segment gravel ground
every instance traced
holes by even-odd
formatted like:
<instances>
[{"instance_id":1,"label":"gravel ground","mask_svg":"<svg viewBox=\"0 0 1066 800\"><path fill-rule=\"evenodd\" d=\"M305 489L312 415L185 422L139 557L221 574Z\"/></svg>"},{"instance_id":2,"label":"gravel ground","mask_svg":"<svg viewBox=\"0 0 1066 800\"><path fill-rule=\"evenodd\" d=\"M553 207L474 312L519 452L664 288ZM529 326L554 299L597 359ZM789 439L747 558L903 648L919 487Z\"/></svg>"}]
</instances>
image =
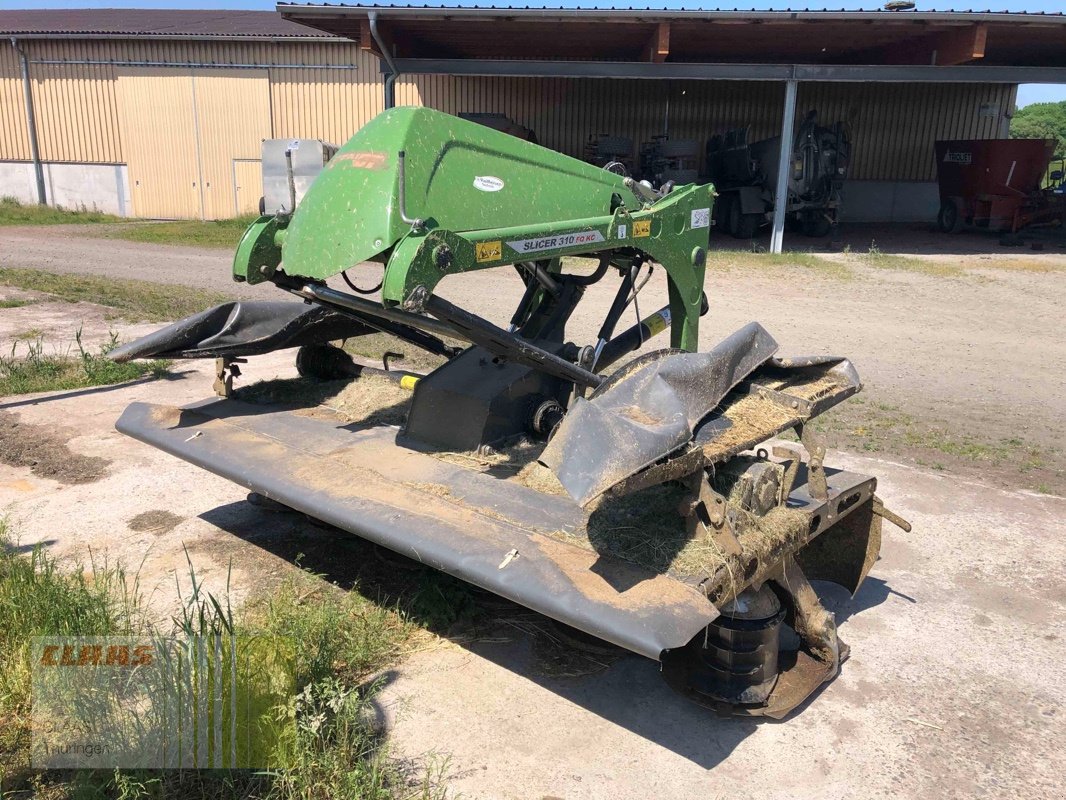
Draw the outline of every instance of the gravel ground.
<instances>
[{"instance_id":1,"label":"gravel ground","mask_svg":"<svg viewBox=\"0 0 1066 800\"><path fill-rule=\"evenodd\" d=\"M839 677L789 720L775 724L718 719L668 692L653 662L627 655L594 674L561 679L541 671L534 641L501 620L499 632L477 641L445 639L385 673L378 708L400 756L445 759L451 791L474 798L816 797L1056 797L1066 754L1064 722L1066 498L989 485L1003 476L987 471L976 480L848 453L834 453L830 463L875 475L888 505L915 523L910 535L888 527L881 558L856 598L825 592L853 654ZM1065 294L1061 273L991 268L981 255L959 257L975 270L955 278L869 269L846 281L803 270L712 272L707 283L713 309L702 330L705 345L756 318L781 340L783 353L842 352L854 358L876 402L900 401L913 414L953 418L961 430L980 427L999 437L1018 431L1062 450L1064 340L1057 328ZM77 455L106 462L88 482L65 483L22 466L0 465L0 505L27 544L41 541L62 558L122 560L164 617L185 574L185 545L209 590L220 591L232 562L235 599L288 573L296 552L313 554L301 563L330 579L342 568L336 533L249 505L241 488L117 434L113 421L130 401L185 404L210 394L211 364L181 364L170 379L38 397L0 399L4 416L38 436L49 436ZM0 229L0 264L167 280L225 289L229 254L56 236L34 256L22 232ZM513 275L483 275L472 293L453 280L443 293L499 320L518 289ZM245 381L293 375L288 353L251 360ZM611 290L598 286L578 322L593 326ZM641 303L645 314L661 303L661 287L649 288ZM1059 267L1062 256L1045 252L1049 266ZM64 252L44 262L43 249Z\"/></svg>"}]
</instances>

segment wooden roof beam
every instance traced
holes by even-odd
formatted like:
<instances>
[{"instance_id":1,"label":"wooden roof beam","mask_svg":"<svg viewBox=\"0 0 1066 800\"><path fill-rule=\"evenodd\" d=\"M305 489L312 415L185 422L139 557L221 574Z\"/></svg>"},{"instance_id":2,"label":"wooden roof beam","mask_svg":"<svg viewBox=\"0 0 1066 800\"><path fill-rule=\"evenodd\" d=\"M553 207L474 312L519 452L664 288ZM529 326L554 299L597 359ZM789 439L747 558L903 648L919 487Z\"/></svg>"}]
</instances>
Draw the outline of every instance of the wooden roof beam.
<instances>
[{"instance_id":1,"label":"wooden roof beam","mask_svg":"<svg viewBox=\"0 0 1066 800\"><path fill-rule=\"evenodd\" d=\"M987 39L987 23L980 23L946 27L939 31L905 39L880 46L857 51L842 53L837 60L855 64L916 65L950 66L964 64L983 58Z\"/></svg>"},{"instance_id":2,"label":"wooden roof beam","mask_svg":"<svg viewBox=\"0 0 1066 800\"><path fill-rule=\"evenodd\" d=\"M670 51L670 36L671 24L667 22L659 22L651 36L646 44L640 60L645 62L662 63L666 61Z\"/></svg>"},{"instance_id":3,"label":"wooden roof beam","mask_svg":"<svg viewBox=\"0 0 1066 800\"><path fill-rule=\"evenodd\" d=\"M956 28L935 36L935 46L933 52L933 64L941 66L964 64L984 57L987 38L987 23L979 23L974 25Z\"/></svg>"}]
</instances>

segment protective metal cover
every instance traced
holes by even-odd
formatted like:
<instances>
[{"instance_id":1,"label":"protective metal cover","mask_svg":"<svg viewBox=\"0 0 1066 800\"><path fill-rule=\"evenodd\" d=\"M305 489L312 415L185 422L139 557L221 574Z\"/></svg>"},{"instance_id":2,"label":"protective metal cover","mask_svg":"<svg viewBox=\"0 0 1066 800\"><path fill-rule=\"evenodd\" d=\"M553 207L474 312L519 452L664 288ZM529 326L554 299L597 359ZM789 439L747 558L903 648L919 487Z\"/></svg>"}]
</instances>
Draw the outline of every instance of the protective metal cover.
<instances>
[{"instance_id":1,"label":"protective metal cover","mask_svg":"<svg viewBox=\"0 0 1066 800\"><path fill-rule=\"evenodd\" d=\"M233 357L257 355L281 349L336 340L375 332L368 327L350 317L320 306L295 302L273 301L234 301L219 305L171 324L151 334L112 350L108 356L113 360L121 362L139 358L206 358L228 356Z\"/></svg>"},{"instance_id":2,"label":"protective metal cover","mask_svg":"<svg viewBox=\"0 0 1066 800\"><path fill-rule=\"evenodd\" d=\"M117 430L309 515L460 578L590 634L656 660L664 650L683 647L719 614L697 585L559 540L557 532L582 528L586 516L572 501L471 471L396 444L397 429L385 426L355 429L330 416L312 416L231 400L216 400L183 409L139 403L130 405L116 424Z\"/></svg>"},{"instance_id":3,"label":"protective metal cover","mask_svg":"<svg viewBox=\"0 0 1066 800\"><path fill-rule=\"evenodd\" d=\"M583 506L619 482L689 443L700 421L712 412L735 386L777 352L778 344L760 324L753 322L726 338L709 352L697 353L658 351L632 361L599 386L588 400L577 398L539 460L553 471L573 499Z\"/></svg>"}]
</instances>

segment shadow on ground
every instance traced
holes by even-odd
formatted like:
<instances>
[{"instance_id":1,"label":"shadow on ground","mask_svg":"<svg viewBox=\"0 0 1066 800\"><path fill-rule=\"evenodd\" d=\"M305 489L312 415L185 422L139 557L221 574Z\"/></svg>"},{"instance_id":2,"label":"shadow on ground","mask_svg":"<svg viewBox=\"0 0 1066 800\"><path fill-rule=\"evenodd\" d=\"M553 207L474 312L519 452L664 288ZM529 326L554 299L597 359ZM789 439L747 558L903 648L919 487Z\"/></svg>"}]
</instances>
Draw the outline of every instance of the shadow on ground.
<instances>
[{"instance_id":1,"label":"shadow on ground","mask_svg":"<svg viewBox=\"0 0 1066 800\"><path fill-rule=\"evenodd\" d=\"M719 763L762 724L782 724L775 721L720 717L677 696L661 679L657 663L602 642L576 637L545 617L340 530L291 511L271 511L247 502L236 502L207 511L201 518L237 538L230 543L219 542L217 547L237 555L239 539L298 566L347 591L357 588L365 597L391 608L400 607L414 620L431 631L620 726L707 769ZM816 585L826 604L841 622L886 600L893 591L882 580L869 578L854 599L834 584ZM821 689L793 714L800 714L819 696ZM389 672L388 681L396 680L396 672Z\"/></svg>"}]
</instances>

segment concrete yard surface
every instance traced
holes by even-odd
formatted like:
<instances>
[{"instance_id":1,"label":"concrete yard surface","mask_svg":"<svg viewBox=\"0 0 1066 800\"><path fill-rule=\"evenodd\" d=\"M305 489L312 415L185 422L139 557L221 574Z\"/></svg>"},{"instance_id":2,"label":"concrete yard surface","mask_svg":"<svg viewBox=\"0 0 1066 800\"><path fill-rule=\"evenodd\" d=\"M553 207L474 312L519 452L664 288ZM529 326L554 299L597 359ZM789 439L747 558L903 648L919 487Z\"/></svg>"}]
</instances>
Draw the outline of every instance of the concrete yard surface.
<instances>
[{"instance_id":1,"label":"concrete yard surface","mask_svg":"<svg viewBox=\"0 0 1066 800\"><path fill-rule=\"evenodd\" d=\"M417 654L403 665L382 695L393 741L402 752L447 754L455 770L449 786L464 796L483 798L629 798L1058 797L1066 751L1064 714L1066 499L999 490L878 460L833 454L832 464L878 476L880 496L915 525L910 535L886 524L882 556L854 600L833 584L818 584L853 652L838 677L784 722L720 718L679 698L661 680L656 662L626 655L601 673L571 680L538 676L528 641L477 644Z\"/></svg>"},{"instance_id":2,"label":"concrete yard surface","mask_svg":"<svg viewBox=\"0 0 1066 800\"><path fill-rule=\"evenodd\" d=\"M831 586L822 587L853 653L839 677L784 723L721 719L674 694L662 682L653 661L625 654L596 673L570 678L549 677L537 663L535 642L502 619L493 634L471 642L446 641L414 654L384 675L378 702L397 756L444 764L450 793L468 798L825 797L1056 797L1066 756L1064 610L1066 594L1066 498L1006 490L888 462L834 453L828 463L878 476L881 497L915 525L908 535L886 524L882 556L855 600ZM0 412L55 434L74 453L106 460L90 482L68 483L0 463L0 503L26 547L38 541L65 559L123 561L164 618L177 584L187 580L185 547L208 590L222 591L231 564L235 601L296 568L275 553L310 546L328 550L343 533L319 528L293 515L270 514L245 502L245 490L114 432L113 425L122 408L135 399L175 405L200 399L210 394L210 363L180 363L172 379L0 402ZM293 374L289 353L251 360L247 380Z\"/></svg>"}]
</instances>

